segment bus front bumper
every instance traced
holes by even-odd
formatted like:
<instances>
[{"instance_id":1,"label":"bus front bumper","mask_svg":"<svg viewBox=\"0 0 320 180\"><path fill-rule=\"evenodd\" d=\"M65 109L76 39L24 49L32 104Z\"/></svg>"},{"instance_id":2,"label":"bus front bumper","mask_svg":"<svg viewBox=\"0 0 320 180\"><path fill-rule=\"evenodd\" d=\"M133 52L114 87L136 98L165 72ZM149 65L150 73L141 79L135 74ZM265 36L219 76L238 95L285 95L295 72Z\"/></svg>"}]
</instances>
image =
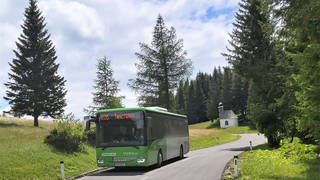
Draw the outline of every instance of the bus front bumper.
<instances>
[{"instance_id":1,"label":"bus front bumper","mask_svg":"<svg viewBox=\"0 0 320 180\"><path fill-rule=\"evenodd\" d=\"M124 157L113 157L112 159L102 158L98 159L97 162L98 167L138 167L136 166L144 167L148 166L148 163L146 161L146 159L141 157L142 158Z\"/></svg>"}]
</instances>

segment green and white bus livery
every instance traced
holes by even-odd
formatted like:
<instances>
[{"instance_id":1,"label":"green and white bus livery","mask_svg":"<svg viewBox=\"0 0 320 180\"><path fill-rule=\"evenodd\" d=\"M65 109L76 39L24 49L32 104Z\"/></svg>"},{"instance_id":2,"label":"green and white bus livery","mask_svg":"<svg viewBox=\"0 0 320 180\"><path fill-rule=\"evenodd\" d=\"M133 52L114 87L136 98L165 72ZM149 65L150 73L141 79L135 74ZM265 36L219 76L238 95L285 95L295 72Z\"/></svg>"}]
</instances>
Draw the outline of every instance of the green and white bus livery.
<instances>
[{"instance_id":1,"label":"green and white bus livery","mask_svg":"<svg viewBox=\"0 0 320 180\"><path fill-rule=\"evenodd\" d=\"M135 108L122 108L101 110L98 112L96 117L87 121L87 125L86 129L90 129L90 122L96 122L96 149L97 165L100 167L112 167L135 166L148 166L156 164L157 166L161 166L163 161L177 157L183 158L184 154L189 151L189 141L188 122L186 116L168 112L164 108L152 107L139 107Z\"/></svg>"}]
</instances>

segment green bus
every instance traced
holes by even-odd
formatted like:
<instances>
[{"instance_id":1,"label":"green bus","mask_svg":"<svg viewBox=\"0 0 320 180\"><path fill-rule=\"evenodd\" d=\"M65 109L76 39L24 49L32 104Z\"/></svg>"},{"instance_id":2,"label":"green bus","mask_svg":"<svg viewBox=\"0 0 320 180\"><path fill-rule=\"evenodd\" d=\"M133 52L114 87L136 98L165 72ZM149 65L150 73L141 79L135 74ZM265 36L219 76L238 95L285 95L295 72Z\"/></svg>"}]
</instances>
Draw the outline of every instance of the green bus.
<instances>
[{"instance_id":1,"label":"green bus","mask_svg":"<svg viewBox=\"0 0 320 180\"><path fill-rule=\"evenodd\" d=\"M145 166L156 165L160 167L164 161L176 157L183 158L185 153L189 152L189 140L188 121L186 116L169 112L166 109L157 107L138 107L134 108L127 108L107 109L98 111L97 115L95 118L88 120L86 129L90 129L90 122L95 122L96 126L96 149L97 165L100 167L118 167Z\"/></svg>"}]
</instances>

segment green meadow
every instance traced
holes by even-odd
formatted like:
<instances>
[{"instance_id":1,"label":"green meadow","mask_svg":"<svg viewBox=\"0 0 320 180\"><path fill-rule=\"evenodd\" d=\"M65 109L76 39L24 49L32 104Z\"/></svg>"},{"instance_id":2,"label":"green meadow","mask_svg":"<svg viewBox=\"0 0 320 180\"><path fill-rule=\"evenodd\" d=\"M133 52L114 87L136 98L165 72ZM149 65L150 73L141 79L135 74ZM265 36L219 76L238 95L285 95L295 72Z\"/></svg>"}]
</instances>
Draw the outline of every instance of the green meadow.
<instances>
[{"instance_id":1,"label":"green meadow","mask_svg":"<svg viewBox=\"0 0 320 180\"><path fill-rule=\"evenodd\" d=\"M95 148L88 146L85 147L85 152L68 154L61 152L60 153L43 142L45 137L49 134L50 129L54 126L53 122L40 121L39 123L40 127L33 127L33 122L28 120L24 120L13 118L8 118L0 117L0 179L60 179L60 161L64 161L65 165L65 173L66 177L71 177L96 168L95 153Z\"/></svg>"}]
</instances>

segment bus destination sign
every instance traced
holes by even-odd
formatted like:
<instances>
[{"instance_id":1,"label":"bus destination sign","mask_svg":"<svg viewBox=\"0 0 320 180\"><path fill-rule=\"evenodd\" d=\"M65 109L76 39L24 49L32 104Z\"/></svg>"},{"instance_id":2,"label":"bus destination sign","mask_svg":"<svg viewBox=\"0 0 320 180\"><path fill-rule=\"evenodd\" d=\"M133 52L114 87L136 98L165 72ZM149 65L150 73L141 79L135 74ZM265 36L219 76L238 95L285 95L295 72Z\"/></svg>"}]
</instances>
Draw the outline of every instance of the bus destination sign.
<instances>
[{"instance_id":1,"label":"bus destination sign","mask_svg":"<svg viewBox=\"0 0 320 180\"><path fill-rule=\"evenodd\" d=\"M117 112L116 113L108 114L109 113L103 114L101 116L101 120L119 120L132 119L134 118L134 114L133 113Z\"/></svg>"}]
</instances>

